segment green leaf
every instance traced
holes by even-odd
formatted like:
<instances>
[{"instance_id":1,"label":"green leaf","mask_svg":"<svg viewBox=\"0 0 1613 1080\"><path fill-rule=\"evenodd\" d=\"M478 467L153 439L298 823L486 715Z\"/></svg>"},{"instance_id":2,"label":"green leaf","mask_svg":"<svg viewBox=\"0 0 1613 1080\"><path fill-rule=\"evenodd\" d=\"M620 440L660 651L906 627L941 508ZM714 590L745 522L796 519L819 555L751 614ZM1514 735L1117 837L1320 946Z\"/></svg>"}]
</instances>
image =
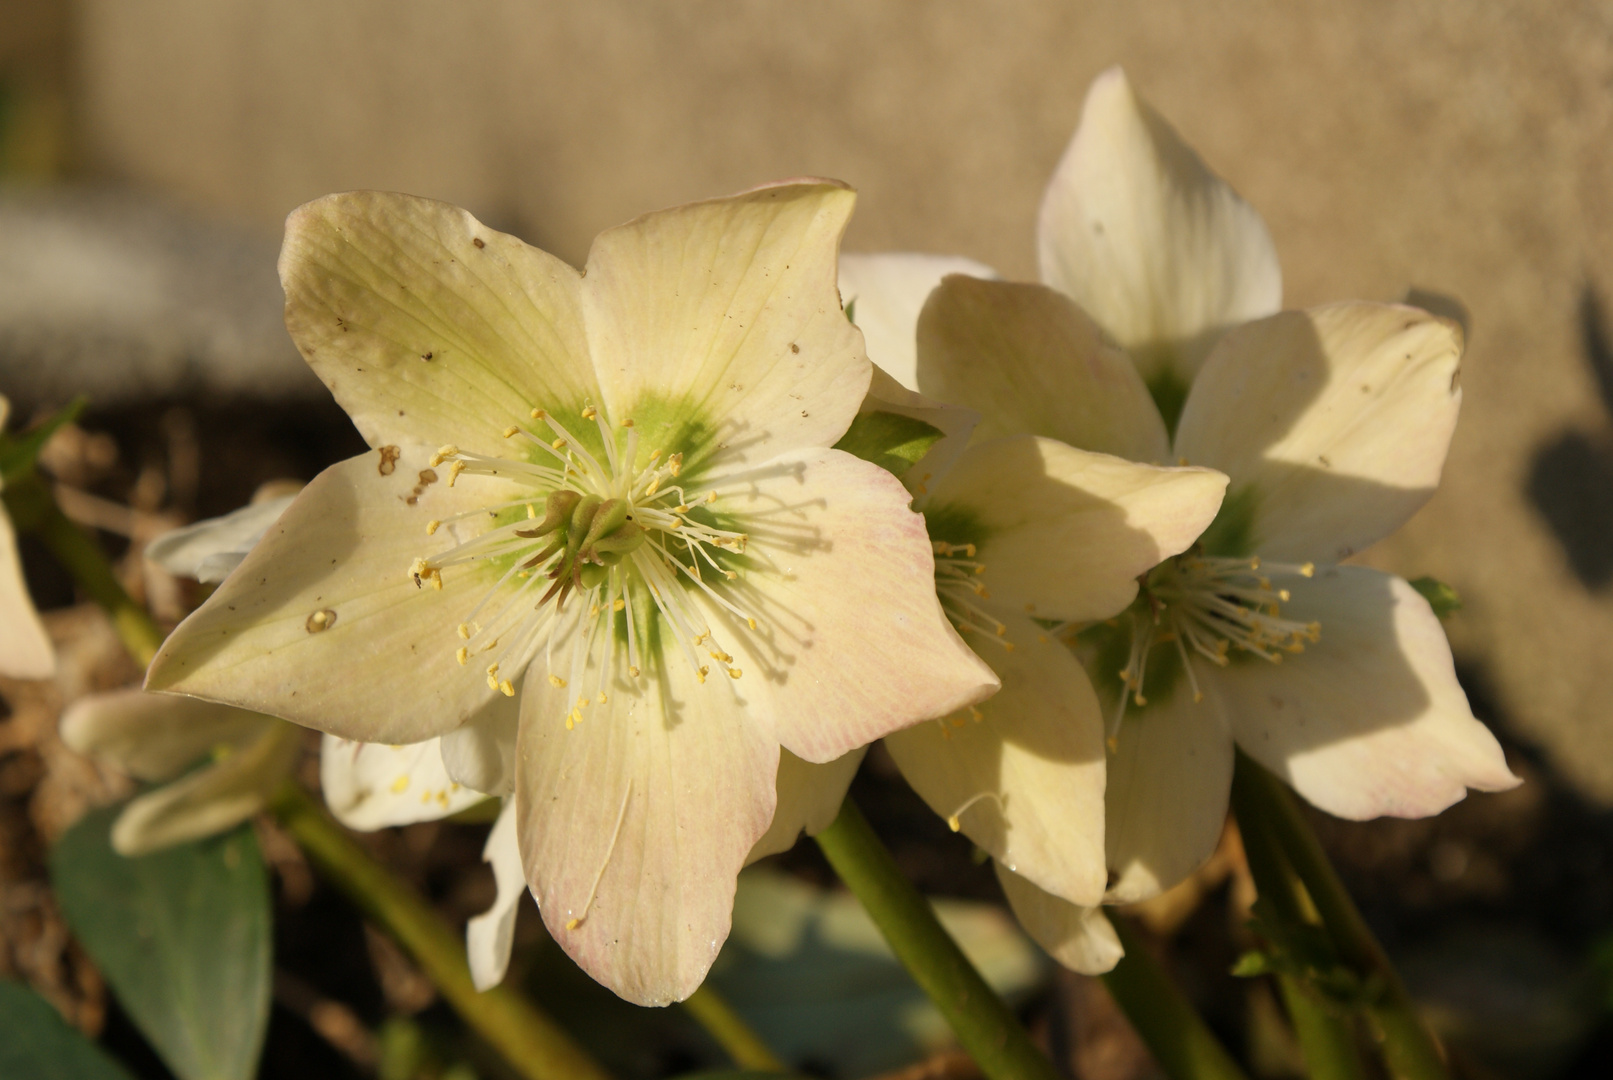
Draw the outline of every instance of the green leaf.
<instances>
[{"instance_id":1,"label":"green leaf","mask_svg":"<svg viewBox=\"0 0 1613 1080\"><path fill-rule=\"evenodd\" d=\"M18 983L0 980L0 1058L0 1080L131 1080L131 1074L79 1031L68 1024L52 1006L32 990Z\"/></svg>"},{"instance_id":2,"label":"green leaf","mask_svg":"<svg viewBox=\"0 0 1613 1080\"><path fill-rule=\"evenodd\" d=\"M48 440L59 428L77 419L87 403L87 399L81 396L76 398L63 409L20 435L15 437L0 436L0 474L8 480L33 466L39 452Z\"/></svg>"},{"instance_id":3,"label":"green leaf","mask_svg":"<svg viewBox=\"0 0 1613 1080\"><path fill-rule=\"evenodd\" d=\"M1246 978L1261 976L1271 973L1275 970L1270 957L1258 950L1250 950L1240 956L1229 971L1233 977Z\"/></svg>"},{"instance_id":4,"label":"green leaf","mask_svg":"<svg viewBox=\"0 0 1613 1080\"><path fill-rule=\"evenodd\" d=\"M1453 587L1430 576L1423 576L1409 582L1412 587L1428 601L1437 617L1443 620L1462 608L1462 602L1458 593Z\"/></svg>"},{"instance_id":5,"label":"green leaf","mask_svg":"<svg viewBox=\"0 0 1613 1080\"><path fill-rule=\"evenodd\" d=\"M52 880L66 920L106 978L128 1014L179 1080L251 1080L262 1047L270 1004L271 920L266 869L250 827L129 860L112 851L108 832L121 807L109 807L89 814L64 835L49 857Z\"/></svg>"},{"instance_id":6,"label":"green leaf","mask_svg":"<svg viewBox=\"0 0 1613 1080\"><path fill-rule=\"evenodd\" d=\"M941 430L921 420L890 412L872 411L859 414L834 448L875 464L900 477L919 461L944 434Z\"/></svg>"}]
</instances>

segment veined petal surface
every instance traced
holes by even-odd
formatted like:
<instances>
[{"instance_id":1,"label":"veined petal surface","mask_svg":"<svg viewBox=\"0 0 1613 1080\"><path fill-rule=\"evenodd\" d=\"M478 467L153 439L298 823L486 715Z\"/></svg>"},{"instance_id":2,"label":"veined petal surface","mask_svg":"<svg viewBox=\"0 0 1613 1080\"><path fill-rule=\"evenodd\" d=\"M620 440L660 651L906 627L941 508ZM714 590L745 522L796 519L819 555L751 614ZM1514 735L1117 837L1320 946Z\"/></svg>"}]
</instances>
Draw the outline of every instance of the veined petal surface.
<instances>
[{"instance_id":1,"label":"veined petal surface","mask_svg":"<svg viewBox=\"0 0 1613 1080\"><path fill-rule=\"evenodd\" d=\"M1104 818L1104 732L1097 699L1084 669L1063 644L1024 616L1006 612L999 614L1008 631L1000 642L980 641L979 651L1002 679L1002 690L980 705L888 735L885 744L910 784L936 813L953 823L1001 863L1053 893L1078 903L1097 904L1105 891Z\"/></svg>"},{"instance_id":2,"label":"veined petal surface","mask_svg":"<svg viewBox=\"0 0 1613 1080\"><path fill-rule=\"evenodd\" d=\"M1061 899L1041 889L997 862L994 867L1005 896L1017 919L1034 940L1063 966L1084 974L1097 975L1113 969L1125 953L1115 932L1100 906L1080 906Z\"/></svg>"},{"instance_id":3,"label":"veined petal surface","mask_svg":"<svg viewBox=\"0 0 1613 1080\"><path fill-rule=\"evenodd\" d=\"M653 446L685 453L690 473L759 464L791 449L831 445L843 434L862 401L871 375L861 336L845 317L835 286L837 245L856 200L853 191L832 181L806 180L776 183L730 197L652 213L598 235L590 252L582 292L588 335L609 416L617 424L631 418L640 431L646 455Z\"/></svg>"},{"instance_id":4,"label":"veined petal surface","mask_svg":"<svg viewBox=\"0 0 1613 1080\"><path fill-rule=\"evenodd\" d=\"M839 289L846 308L863 334L869 358L910 390L918 390L916 328L925 302L944 277L955 274L984 279L996 279L1000 276L990 267L965 257L906 253L856 254L842 253L839 263Z\"/></svg>"},{"instance_id":5,"label":"veined petal surface","mask_svg":"<svg viewBox=\"0 0 1613 1080\"><path fill-rule=\"evenodd\" d=\"M971 446L954 468L936 483L927 512L938 539L949 540L952 526L961 538L977 535L978 580L1001 605L1049 619L1086 620L1106 618L1124 609L1137 596L1137 575L1190 546L1216 514L1227 479L1213 470L1153 467L1070 447L1050 439L1022 435Z\"/></svg>"},{"instance_id":6,"label":"veined petal surface","mask_svg":"<svg viewBox=\"0 0 1613 1080\"><path fill-rule=\"evenodd\" d=\"M1274 244L1260 216L1208 167L1157 112L1137 96L1118 66L1101 74L1090 87L1077 131L1049 183L1038 219L1038 252L1043 282L1073 298L1131 353L1151 381L1167 370L1182 382L1189 382L1218 334L1229 327L1274 313L1281 306L1281 275Z\"/></svg>"},{"instance_id":7,"label":"veined petal surface","mask_svg":"<svg viewBox=\"0 0 1613 1080\"><path fill-rule=\"evenodd\" d=\"M950 276L933 292L918 321L918 387L923 393L945 401L968 404L982 413L977 438L984 439L1029 433L1053 438L1077 447L1147 463L1167 463L1170 449L1164 422L1131 358L1107 342L1093 320L1067 297L1044 286Z\"/></svg>"},{"instance_id":8,"label":"veined petal surface","mask_svg":"<svg viewBox=\"0 0 1613 1080\"><path fill-rule=\"evenodd\" d=\"M321 784L328 807L342 824L359 831L372 831L391 826L443 818L485 800L487 796L453 781L444 766L439 738L402 746L356 742L325 734L321 749Z\"/></svg>"},{"instance_id":9,"label":"veined petal surface","mask_svg":"<svg viewBox=\"0 0 1613 1080\"><path fill-rule=\"evenodd\" d=\"M372 446L451 443L479 453L500 453L500 432L509 424L526 423L532 406L573 413L598 395L579 306L580 273L561 260L486 226L458 207L407 195L362 191L327 196L301 206L288 217L279 268L286 295L286 325L302 354Z\"/></svg>"},{"instance_id":10,"label":"veined petal surface","mask_svg":"<svg viewBox=\"0 0 1613 1080\"><path fill-rule=\"evenodd\" d=\"M786 750L781 750L776 782L777 798L775 813L767 831L754 847L747 858L747 865L764 857L790 850L803 833L813 835L830 825L838 814L848 789L866 753L865 746L821 765L804 761Z\"/></svg>"},{"instance_id":11,"label":"veined petal surface","mask_svg":"<svg viewBox=\"0 0 1613 1080\"><path fill-rule=\"evenodd\" d=\"M700 683L682 656L670 649L652 659L640 679L613 684L607 702L590 705L579 724L567 720L568 693L546 681L530 677L522 693L516 795L523 866L550 933L585 971L622 997L643 1005L663 1005L685 998L700 984L728 934L736 876L774 815L778 740L766 716L745 706L742 682L721 678Z\"/></svg>"},{"instance_id":12,"label":"veined petal surface","mask_svg":"<svg viewBox=\"0 0 1613 1080\"><path fill-rule=\"evenodd\" d=\"M1460 406L1458 375L1462 341L1459 327L1413 306L1345 301L1300 312L1286 312L1239 328L1224 337L1204 366L1184 407L1175 450L1193 463L1221 469L1233 479L1227 501L1248 515L1248 550L1215 554L1257 554L1271 559L1339 561L1392 532L1426 502L1437 485Z\"/></svg>"},{"instance_id":13,"label":"veined petal surface","mask_svg":"<svg viewBox=\"0 0 1613 1080\"><path fill-rule=\"evenodd\" d=\"M1365 567L1338 566L1320 569L1313 580L1295 582L1283 614L1300 621L1317 620L1321 639L1281 666L1248 660L1204 675L1224 700L1239 747L1284 779L1314 805L1336 816L1358 820L1384 815L1412 818L1434 815L1464 797L1467 789L1498 791L1517 786L1494 735L1474 717L1457 679L1443 628L1425 600L1403 580Z\"/></svg>"},{"instance_id":14,"label":"veined petal surface","mask_svg":"<svg viewBox=\"0 0 1613 1080\"><path fill-rule=\"evenodd\" d=\"M165 642L147 675L147 688L224 701L359 741L400 744L424 741L460 726L494 695L479 671L455 662L456 627L493 581L487 570L466 568L446 574L441 591L412 581L409 567L425 549L427 521L501 502L501 479L464 475L456 484L420 482L430 469L423 451L405 446L393 458L373 452L332 466L313 480L235 572ZM453 528L482 529L480 514Z\"/></svg>"}]
</instances>

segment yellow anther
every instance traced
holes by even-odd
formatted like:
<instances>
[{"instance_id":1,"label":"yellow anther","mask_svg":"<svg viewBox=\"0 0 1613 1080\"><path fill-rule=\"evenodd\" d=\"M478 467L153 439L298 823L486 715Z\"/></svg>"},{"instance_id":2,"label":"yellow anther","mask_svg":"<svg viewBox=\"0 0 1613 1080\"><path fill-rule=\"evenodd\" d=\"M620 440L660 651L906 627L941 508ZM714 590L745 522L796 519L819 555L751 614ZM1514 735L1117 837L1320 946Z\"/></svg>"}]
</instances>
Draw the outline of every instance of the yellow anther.
<instances>
[{"instance_id":1,"label":"yellow anther","mask_svg":"<svg viewBox=\"0 0 1613 1080\"><path fill-rule=\"evenodd\" d=\"M449 472L448 486L452 488L455 484L459 475L465 470L467 464L462 460L457 459L450 463Z\"/></svg>"},{"instance_id":2,"label":"yellow anther","mask_svg":"<svg viewBox=\"0 0 1613 1080\"><path fill-rule=\"evenodd\" d=\"M976 706L970 705L969 709L971 717L975 722L979 722L983 720L983 713Z\"/></svg>"},{"instance_id":3,"label":"yellow anther","mask_svg":"<svg viewBox=\"0 0 1613 1080\"><path fill-rule=\"evenodd\" d=\"M1315 566L1313 562L1306 562L1299 567L1299 573L1306 578L1310 578L1314 576Z\"/></svg>"},{"instance_id":4,"label":"yellow anther","mask_svg":"<svg viewBox=\"0 0 1613 1080\"><path fill-rule=\"evenodd\" d=\"M566 446L566 442L564 438L558 437L551 442L551 447L556 450L562 449Z\"/></svg>"},{"instance_id":5,"label":"yellow anther","mask_svg":"<svg viewBox=\"0 0 1613 1080\"><path fill-rule=\"evenodd\" d=\"M617 598L612 605L612 611L619 612L625 609L625 600L622 598Z\"/></svg>"},{"instance_id":6,"label":"yellow anther","mask_svg":"<svg viewBox=\"0 0 1613 1080\"><path fill-rule=\"evenodd\" d=\"M658 460L663 452L659 449L655 449L650 453L648 461L654 462Z\"/></svg>"},{"instance_id":7,"label":"yellow anther","mask_svg":"<svg viewBox=\"0 0 1613 1080\"><path fill-rule=\"evenodd\" d=\"M427 523L426 530L427 535L434 535L437 530L441 527L442 522L438 520L432 520Z\"/></svg>"},{"instance_id":8,"label":"yellow anther","mask_svg":"<svg viewBox=\"0 0 1613 1080\"><path fill-rule=\"evenodd\" d=\"M683 461L683 456L682 452L677 452L670 456L667 463L670 472L673 477L678 477L681 473Z\"/></svg>"},{"instance_id":9,"label":"yellow anther","mask_svg":"<svg viewBox=\"0 0 1613 1080\"><path fill-rule=\"evenodd\" d=\"M709 635L709 630L696 635L692 640L692 644L697 647L703 643Z\"/></svg>"},{"instance_id":10,"label":"yellow anther","mask_svg":"<svg viewBox=\"0 0 1613 1080\"><path fill-rule=\"evenodd\" d=\"M461 646L456 653L456 658L459 664L462 666L467 665L469 652L468 647Z\"/></svg>"},{"instance_id":11,"label":"yellow anther","mask_svg":"<svg viewBox=\"0 0 1613 1080\"><path fill-rule=\"evenodd\" d=\"M546 414L543 409L534 407L530 411L530 418L534 420L543 420L546 418Z\"/></svg>"},{"instance_id":12,"label":"yellow anther","mask_svg":"<svg viewBox=\"0 0 1613 1080\"><path fill-rule=\"evenodd\" d=\"M710 657L724 663L732 663L733 657L722 650L708 650Z\"/></svg>"},{"instance_id":13,"label":"yellow anther","mask_svg":"<svg viewBox=\"0 0 1613 1080\"><path fill-rule=\"evenodd\" d=\"M547 679L551 686L558 688L562 688L567 685L566 680L554 674L550 674Z\"/></svg>"},{"instance_id":14,"label":"yellow anther","mask_svg":"<svg viewBox=\"0 0 1613 1080\"><path fill-rule=\"evenodd\" d=\"M1008 641L1004 641L1003 644L1005 651L1010 652L1014 651L1016 647L1015 643Z\"/></svg>"},{"instance_id":15,"label":"yellow anther","mask_svg":"<svg viewBox=\"0 0 1613 1080\"><path fill-rule=\"evenodd\" d=\"M445 444L438 449L429 460L429 465L433 468L441 464L443 460L453 457L459 453L459 448L452 444Z\"/></svg>"},{"instance_id":16,"label":"yellow anther","mask_svg":"<svg viewBox=\"0 0 1613 1080\"><path fill-rule=\"evenodd\" d=\"M581 723L584 718L579 710L574 708L568 716L568 730L574 728L575 725Z\"/></svg>"},{"instance_id":17,"label":"yellow anther","mask_svg":"<svg viewBox=\"0 0 1613 1080\"><path fill-rule=\"evenodd\" d=\"M966 557L973 559L976 555L977 551L976 546L972 543L965 545L965 551Z\"/></svg>"},{"instance_id":18,"label":"yellow anther","mask_svg":"<svg viewBox=\"0 0 1613 1080\"><path fill-rule=\"evenodd\" d=\"M1145 707L1148 703L1148 699L1139 692L1135 693L1133 699L1135 704L1140 707Z\"/></svg>"},{"instance_id":19,"label":"yellow anther","mask_svg":"<svg viewBox=\"0 0 1613 1080\"><path fill-rule=\"evenodd\" d=\"M1194 703L1201 703L1204 699L1204 693L1200 690L1194 690L1193 695L1193 699Z\"/></svg>"},{"instance_id":20,"label":"yellow anther","mask_svg":"<svg viewBox=\"0 0 1613 1080\"><path fill-rule=\"evenodd\" d=\"M1285 603L1291 601L1291 594L1289 590L1283 589L1278 591L1278 596L1280 601Z\"/></svg>"},{"instance_id":21,"label":"yellow anther","mask_svg":"<svg viewBox=\"0 0 1613 1080\"><path fill-rule=\"evenodd\" d=\"M389 788L393 794L400 794L408 788L410 781L408 775L400 775L394 781Z\"/></svg>"},{"instance_id":22,"label":"yellow anther","mask_svg":"<svg viewBox=\"0 0 1613 1080\"><path fill-rule=\"evenodd\" d=\"M499 681L495 675L490 673L486 677L486 681L489 688L496 691L499 687Z\"/></svg>"},{"instance_id":23,"label":"yellow anther","mask_svg":"<svg viewBox=\"0 0 1613 1080\"><path fill-rule=\"evenodd\" d=\"M634 421L630 418L624 418L619 425L624 428L630 428L634 426Z\"/></svg>"},{"instance_id":24,"label":"yellow anther","mask_svg":"<svg viewBox=\"0 0 1613 1080\"><path fill-rule=\"evenodd\" d=\"M729 580L733 580L737 579L737 572L733 571L723 570L725 577Z\"/></svg>"},{"instance_id":25,"label":"yellow anther","mask_svg":"<svg viewBox=\"0 0 1613 1080\"><path fill-rule=\"evenodd\" d=\"M961 822L958 815L953 815L947 818L947 825L952 832L956 833L961 830Z\"/></svg>"},{"instance_id":26,"label":"yellow anther","mask_svg":"<svg viewBox=\"0 0 1613 1080\"><path fill-rule=\"evenodd\" d=\"M537 517L534 505L529 503L526 507L527 516L529 520L535 520Z\"/></svg>"},{"instance_id":27,"label":"yellow anther","mask_svg":"<svg viewBox=\"0 0 1613 1080\"><path fill-rule=\"evenodd\" d=\"M712 503L716 501L717 496L715 491L709 491L703 501L708 504Z\"/></svg>"},{"instance_id":28,"label":"yellow anther","mask_svg":"<svg viewBox=\"0 0 1613 1080\"><path fill-rule=\"evenodd\" d=\"M1110 736L1105 740L1108 750L1112 753L1118 753L1118 738L1114 736Z\"/></svg>"},{"instance_id":29,"label":"yellow anther","mask_svg":"<svg viewBox=\"0 0 1613 1080\"><path fill-rule=\"evenodd\" d=\"M433 570L431 579L434 590L440 591L444 588L443 583L440 572L441 571Z\"/></svg>"},{"instance_id":30,"label":"yellow anther","mask_svg":"<svg viewBox=\"0 0 1613 1080\"><path fill-rule=\"evenodd\" d=\"M428 790L422 793L421 800L422 805L428 804L432 801L433 797L432 793Z\"/></svg>"},{"instance_id":31,"label":"yellow anther","mask_svg":"<svg viewBox=\"0 0 1613 1080\"><path fill-rule=\"evenodd\" d=\"M1260 557L1256 556L1250 559L1249 564L1251 570L1259 570L1261 563Z\"/></svg>"},{"instance_id":32,"label":"yellow anther","mask_svg":"<svg viewBox=\"0 0 1613 1080\"><path fill-rule=\"evenodd\" d=\"M660 478L655 476L651 481L645 491L645 497L653 496L659 490Z\"/></svg>"},{"instance_id":33,"label":"yellow anther","mask_svg":"<svg viewBox=\"0 0 1613 1080\"><path fill-rule=\"evenodd\" d=\"M585 406L581 413L583 419L592 420L597 417L597 410L592 406Z\"/></svg>"},{"instance_id":34,"label":"yellow anther","mask_svg":"<svg viewBox=\"0 0 1613 1080\"><path fill-rule=\"evenodd\" d=\"M471 630L468 624L464 623L459 623L456 630L459 637L464 640L468 640L471 636Z\"/></svg>"},{"instance_id":35,"label":"yellow anther","mask_svg":"<svg viewBox=\"0 0 1613 1080\"><path fill-rule=\"evenodd\" d=\"M698 682L702 684L704 683L709 672L709 666L701 666L696 673Z\"/></svg>"},{"instance_id":36,"label":"yellow anther","mask_svg":"<svg viewBox=\"0 0 1613 1080\"><path fill-rule=\"evenodd\" d=\"M673 512L679 514L684 514L688 512L689 508L688 504L681 504L674 508L673 507Z\"/></svg>"},{"instance_id":37,"label":"yellow anther","mask_svg":"<svg viewBox=\"0 0 1613 1080\"><path fill-rule=\"evenodd\" d=\"M753 631L757 629L757 621L753 618L747 618L748 628Z\"/></svg>"},{"instance_id":38,"label":"yellow anther","mask_svg":"<svg viewBox=\"0 0 1613 1080\"><path fill-rule=\"evenodd\" d=\"M599 604L594 604L590 606L589 616L590 618L597 617L600 611Z\"/></svg>"},{"instance_id":39,"label":"yellow anther","mask_svg":"<svg viewBox=\"0 0 1613 1080\"><path fill-rule=\"evenodd\" d=\"M519 427L513 425L506 428L502 434L504 439L508 439L519 433Z\"/></svg>"},{"instance_id":40,"label":"yellow anther","mask_svg":"<svg viewBox=\"0 0 1613 1080\"><path fill-rule=\"evenodd\" d=\"M597 695L597 703L604 704L608 702L608 697L605 691L600 691Z\"/></svg>"},{"instance_id":41,"label":"yellow anther","mask_svg":"<svg viewBox=\"0 0 1613 1080\"><path fill-rule=\"evenodd\" d=\"M630 665L628 669L629 675L632 678L637 679L640 675L640 670L638 667Z\"/></svg>"},{"instance_id":42,"label":"yellow anther","mask_svg":"<svg viewBox=\"0 0 1613 1080\"><path fill-rule=\"evenodd\" d=\"M736 667L731 667L727 669L728 676L736 680L742 677L742 670Z\"/></svg>"},{"instance_id":43,"label":"yellow anther","mask_svg":"<svg viewBox=\"0 0 1613 1080\"><path fill-rule=\"evenodd\" d=\"M446 808L449 804L448 792L445 789L436 793L436 800L440 806Z\"/></svg>"},{"instance_id":44,"label":"yellow anther","mask_svg":"<svg viewBox=\"0 0 1613 1080\"><path fill-rule=\"evenodd\" d=\"M978 575L984 573L986 568L984 564L976 566L973 572Z\"/></svg>"},{"instance_id":45,"label":"yellow anther","mask_svg":"<svg viewBox=\"0 0 1613 1080\"><path fill-rule=\"evenodd\" d=\"M581 920L576 918L572 918L566 924L566 929L569 931L577 929L580 924Z\"/></svg>"}]
</instances>

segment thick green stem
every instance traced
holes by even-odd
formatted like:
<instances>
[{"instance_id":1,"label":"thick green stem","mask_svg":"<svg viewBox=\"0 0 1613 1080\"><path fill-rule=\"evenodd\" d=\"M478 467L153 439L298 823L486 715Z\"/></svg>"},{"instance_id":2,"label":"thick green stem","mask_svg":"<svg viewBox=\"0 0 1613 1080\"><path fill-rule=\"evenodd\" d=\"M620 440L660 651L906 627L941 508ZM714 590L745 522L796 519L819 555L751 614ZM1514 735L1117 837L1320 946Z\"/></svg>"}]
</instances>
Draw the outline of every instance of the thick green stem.
<instances>
[{"instance_id":1,"label":"thick green stem","mask_svg":"<svg viewBox=\"0 0 1613 1080\"><path fill-rule=\"evenodd\" d=\"M142 668L150 664L165 636L146 611L124 589L95 540L63 514L48 486L37 474L29 472L8 484L3 493L6 508L18 528L36 535L60 565L69 572L81 590L106 610L123 644Z\"/></svg>"},{"instance_id":2,"label":"thick green stem","mask_svg":"<svg viewBox=\"0 0 1613 1080\"><path fill-rule=\"evenodd\" d=\"M1293 795L1282 782L1240 751L1236 768L1246 809L1238 817L1268 830L1305 889L1342 962L1380 985L1381 991L1367 1009L1390 1072L1400 1080L1449 1080L1450 1074L1436 1039L1420 1018L1402 982L1343 885Z\"/></svg>"},{"instance_id":3,"label":"thick green stem","mask_svg":"<svg viewBox=\"0 0 1613 1080\"><path fill-rule=\"evenodd\" d=\"M1233 783L1233 807L1241 830L1246 857L1259 894L1270 916L1289 926L1317 925L1318 919L1313 904L1285 856L1270 825L1270 818L1262 814L1258 791L1250 790L1257 782L1240 762ZM1284 1004L1292 1023L1312 1080L1365 1080L1367 1073L1358 1048L1350 1016L1320 1000L1315 991L1292 974L1283 973L1276 976Z\"/></svg>"},{"instance_id":4,"label":"thick green stem","mask_svg":"<svg viewBox=\"0 0 1613 1080\"><path fill-rule=\"evenodd\" d=\"M961 1044L990 1080L1056 1080L1057 1074L1048 1059L1038 1051L1019 1022L987 984L940 923L930 905L901 874L892 857L853 802L848 797L835 821L815 838L834 870L866 909L900 961L948 1021Z\"/></svg>"},{"instance_id":5,"label":"thick green stem","mask_svg":"<svg viewBox=\"0 0 1613 1080\"><path fill-rule=\"evenodd\" d=\"M398 941L465 1021L500 1052L522 1077L534 1080L610 1080L609 1074L552 1020L508 986L477 992L465 959L465 941L421 898L372 859L359 844L299 787L288 780L271 803L272 812L324 878L341 890L367 918Z\"/></svg>"},{"instance_id":6,"label":"thick green stem","mask_svg":"<svg viewBox=\"0 0 1613 1080\"><path fill-rule=\"evenodd\" d=\"M1114 969L1102 976L1104 983L1167 1075L1174 1080L1249 1080L1152 955L1143 939L1123 917L1111 919L1126 953Z\"/></svg>"},{"instance_id":7,"label":"thick green stem","mask_svg":"<svg viewBox=\"0 0 1613 1080\"><path fill-rule=\"evenodd\" d=\"M736 1066L746 1070L784 1072L786 1067L761 1038L716 990L707 982L681 1003L683 1007L728 1054Z\"/></svg>"}]
</instances>

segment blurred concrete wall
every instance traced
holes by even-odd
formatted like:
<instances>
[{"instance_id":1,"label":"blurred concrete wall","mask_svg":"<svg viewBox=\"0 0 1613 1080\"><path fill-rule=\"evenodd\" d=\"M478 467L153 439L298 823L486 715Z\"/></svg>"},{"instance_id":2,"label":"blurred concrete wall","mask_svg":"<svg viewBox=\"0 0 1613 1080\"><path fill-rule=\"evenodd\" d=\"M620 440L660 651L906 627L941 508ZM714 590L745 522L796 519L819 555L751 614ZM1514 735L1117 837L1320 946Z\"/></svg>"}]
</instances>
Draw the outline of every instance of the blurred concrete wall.
<instances>
[{"instance_id":1,"label":"blurred concrete wall","mask_svg":"<svg viewBox=\"0 0 1613 1080\"><path fill-rule=\"evenodd\" d=\"M80 0L76 16L80 151L89 167L273 229L292 206L330 190L375 186L446 198L577 262L595 231L645 210L793 174L836 175L863 192L848 246L965 252L1018 277L1033 274L1032 223L1041 188L1074 126L1086 83L1109 63L1124 63L1136 84L1267 217L1284 260L1290 305L1347 297L1398 298L1412 285L1460 296L1472 313L1466 408L1443 491L1407 531L1374 557L1407 573L1432 572L1458 586L1469 605L1450 628L1520 736L1537 741L1588 791L1613 801L1613 351L1602 314L1613 271L1613 4L1604 1L1258 0L1234 5L1175 0L1133 5L972 0L680 0L676 3L371 0Z\"/></svg>"}]
</instances>

